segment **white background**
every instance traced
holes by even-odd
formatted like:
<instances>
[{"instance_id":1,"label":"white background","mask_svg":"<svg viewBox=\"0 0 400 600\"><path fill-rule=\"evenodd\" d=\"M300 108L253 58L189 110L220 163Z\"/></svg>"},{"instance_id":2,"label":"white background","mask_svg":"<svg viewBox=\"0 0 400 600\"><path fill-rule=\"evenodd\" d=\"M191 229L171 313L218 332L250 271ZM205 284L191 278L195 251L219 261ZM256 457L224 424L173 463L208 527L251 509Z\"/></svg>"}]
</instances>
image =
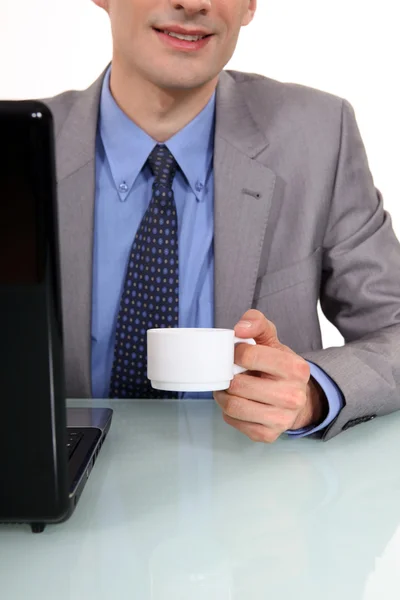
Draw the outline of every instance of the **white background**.
<instances>
[{"instance_id":1,"label":"white background","mask_svg":"<svg viewBox=\"0 0 400 600\"><path fill-rule=\"evenodd\" d=\"M257 72L280 80L301 83L345 97L354 106L376 185L383 193L387 209L391 213L397 236L400 232L399 184L400 96L399 73L400 41L395 0L300 0L260 0L255 22L243 30L235 55L227 68ZM0 0L0 54L1 60L0 98L7 99L49 96L71 88L85 88L98 76L111 58L111 38L107 14L87 0ZM342 337L325 319L321 317L324 346L342 344Z\"/></svg>"}]
</instances>

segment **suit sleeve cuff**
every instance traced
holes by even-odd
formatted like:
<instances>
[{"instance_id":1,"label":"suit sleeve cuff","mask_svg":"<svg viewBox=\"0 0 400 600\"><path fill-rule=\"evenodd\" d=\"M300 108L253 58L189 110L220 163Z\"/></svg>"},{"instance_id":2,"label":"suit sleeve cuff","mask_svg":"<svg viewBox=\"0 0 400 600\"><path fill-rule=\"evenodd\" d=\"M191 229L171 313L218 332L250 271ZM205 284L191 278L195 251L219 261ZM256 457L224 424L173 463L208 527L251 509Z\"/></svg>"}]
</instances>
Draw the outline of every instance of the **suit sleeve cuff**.
<instances>
[{"instance_id":1,"label":"suit sleeve cuff","mask_svg":"<svg viewBox=\"0 0 400 600\"><path fill-rule=\"evenodd\" d=\"M318 382L325 394L328 402L329 408L328 414L322 423L314 427L308 427L296 430L289 430L285 433L292 437L304 437L314 434L330 425L339 414L345 403L342 393L334 381L319 367L313 363L307 361L310 367L310 375Z\"/></svg>"}]
</instances>

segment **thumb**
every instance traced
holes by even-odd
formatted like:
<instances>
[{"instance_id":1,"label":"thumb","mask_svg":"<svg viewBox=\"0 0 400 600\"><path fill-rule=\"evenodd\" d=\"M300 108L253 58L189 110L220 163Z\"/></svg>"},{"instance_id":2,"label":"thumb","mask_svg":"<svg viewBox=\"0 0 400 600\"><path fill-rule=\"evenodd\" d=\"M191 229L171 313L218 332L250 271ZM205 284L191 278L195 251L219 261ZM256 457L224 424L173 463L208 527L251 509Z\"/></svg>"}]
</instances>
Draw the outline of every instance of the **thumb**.
<instances>
[{"instance_id":1,"label":"thumb","mask_svg":"<svg viewBox=\"0 0 400 600\"><path fill-rule=\"evenodd\" d=\"M235 327L235 336L243 338L253 338L257 344L279 349L286 349L280 342L277 335L277 330L274 324L265 317L259 310L251 309L245 313Z\"/></svg>"}]
</instances>

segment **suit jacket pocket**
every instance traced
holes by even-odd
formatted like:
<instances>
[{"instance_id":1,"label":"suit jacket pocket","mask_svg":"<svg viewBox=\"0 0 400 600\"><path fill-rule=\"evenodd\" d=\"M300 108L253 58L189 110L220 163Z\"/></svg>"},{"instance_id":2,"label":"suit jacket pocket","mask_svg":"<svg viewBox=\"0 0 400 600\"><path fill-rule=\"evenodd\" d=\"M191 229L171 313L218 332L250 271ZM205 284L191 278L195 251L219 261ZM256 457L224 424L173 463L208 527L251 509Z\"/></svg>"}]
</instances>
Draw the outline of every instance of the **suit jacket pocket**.
<instances>
[{"instance_id":1,"label":"suit jacket pocket","mask_svg":"<svg viewBox=\"0 0 400 600\"><path fill-rule=\"evenodd\" d=\"M278 271L268 273L258 281L255 295L252 307L260 311L275 324L280 341L299 354L309 351L320 349L322 344L317 308L320 288L322 259L322 248L317 248L311 255Z\"/></svg>"},{"instance_id":2,"label":"suit jacket pocket","mask_svg":"<svg viewBox=\"0 0 400 600\"><path fill-rule=\"evenodd\" d=\"M322 255L322 248L318 247L312 254L301 260L291 265L280 270L268 273L263 277L258 280L255 295L256 300L291 287L308 280L313 279L319 282L320 278Z\"/></svg>"}]
</instances>

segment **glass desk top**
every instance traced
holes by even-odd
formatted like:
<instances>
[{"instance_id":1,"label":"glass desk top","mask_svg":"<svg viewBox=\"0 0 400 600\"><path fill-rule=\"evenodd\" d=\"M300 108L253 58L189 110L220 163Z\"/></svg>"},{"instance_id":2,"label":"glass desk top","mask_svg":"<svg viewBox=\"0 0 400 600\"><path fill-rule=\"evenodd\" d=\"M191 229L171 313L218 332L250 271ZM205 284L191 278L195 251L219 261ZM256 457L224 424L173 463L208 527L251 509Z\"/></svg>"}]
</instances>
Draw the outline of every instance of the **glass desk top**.
<instances>
[{"instance_id":1,"label":"glass desk top","mask_svg":"<svg viewBox=\"0 0 400 600\"><path fill-rule=\"evenodd\" d=\"M28 526L0 525L0 596L2 600L242 600L321 600L397 600L400 596L400 414L390 415L351 429L326 443L313 439L290 439L283 437L271 446L254 443L222 421L220 410L213 401L75 401L70 406L110 406L115 410L111 429L73 516L64 524L47 526L43 534L33 535Z\"/></svg>"}]
</instances>

